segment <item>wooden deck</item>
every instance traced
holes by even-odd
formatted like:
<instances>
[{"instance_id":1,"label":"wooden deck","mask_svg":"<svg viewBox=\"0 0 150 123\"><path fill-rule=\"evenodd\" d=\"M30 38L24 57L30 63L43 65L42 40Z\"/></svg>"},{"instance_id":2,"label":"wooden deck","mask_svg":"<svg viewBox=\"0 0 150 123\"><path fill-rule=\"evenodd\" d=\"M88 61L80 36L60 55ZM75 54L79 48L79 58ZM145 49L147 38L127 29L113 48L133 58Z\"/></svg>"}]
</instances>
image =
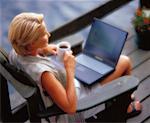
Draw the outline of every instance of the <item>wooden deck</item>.
<instances>
[{"instance_id":1,"label":"wooden deck","mask_svg":"<svg viewBox=\"0 0 150 123\"><path fill-rule=\"evenodd\" d=\"M132 24L132 18L134 17L134 13L138 5L137 1L133 1L126 5L113 12L107 16L101 19L105 22L109 23L126 31L130 34L128 36L123 50L121 54L129 56L132 62L132 75L136 76L140 81L140 83L137 89L134 93L137 101L138 99L141 103L143 108L141 114L135 117L131 118L127 120L127 123L149 123L150 121L150 79L150 50L148 51L142 50L138 48L136 43L137 39L137 37ZM98 120L99 119L95 120L98 121ZM97 118L99 118L98 116Z\"/></svg>"},{"instance_id":2,"label":"wooden deck","mask_svg":"<svg viewBox=\"0 0 150 123\"><path fill-rule=\"evenodd\" d=\"M132 18L134 14L134 12L137 7L137 2L135 1L133 1L112 13L102 19L104 21L114 25L123 29L129 32L129 34L123 50L122 53L130 57L132 61L133 65L132 70L132 74L140 79L140 84L137 90L134 92L137 99L142 103L143 109L141 114L133 118L128 119L127 122L128 123L149 123L150 121L150 80L150 51L146 51L139 49L138 48L136 44L136 35L132 26L131 21ZM13 104L12 107L15 107Z\"/></svg>"},{"instance_id":3,"label":"wooden deck","mask_svg":"<svg viewBox=\"0 0 150 123\"><path fill-rule=\"evenodd\" d=\"M106 17L103 19L104 21L115 25L129 32L129 35L126 42L123 50L122 53L130 57L133 64L132 69L132 74L140 79L140 84L137 89L134 93L136 97L136 99L140 101L142 103L143 109L141 114L140 115L133 118L128 119L127 122L128 123L146 123L150 122L150 81L150 51L146 51L142 50L137 47L136 42L137 38L131 23L132 17L134 16L134 12L137 6L137 2L133 1L120 9L114 12L110 15Z\"/></svg>"}]
</instances>

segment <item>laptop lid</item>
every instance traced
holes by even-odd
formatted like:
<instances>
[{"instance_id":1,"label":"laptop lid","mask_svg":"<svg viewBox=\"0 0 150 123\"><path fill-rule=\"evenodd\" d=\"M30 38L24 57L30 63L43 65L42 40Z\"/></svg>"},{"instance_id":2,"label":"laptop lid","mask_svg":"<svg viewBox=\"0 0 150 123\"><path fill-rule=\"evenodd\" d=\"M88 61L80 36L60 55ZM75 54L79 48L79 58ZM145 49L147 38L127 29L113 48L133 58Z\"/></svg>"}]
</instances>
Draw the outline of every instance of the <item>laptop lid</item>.
<instances>
[{"instance_id":1,"label":"laptop lid","mask_svg":"<svg viewBox=\"0 0 150 123\"><path fill-rule=\"evenodd\" d=\"M122 50L128 34L127 32L120 29L109 24L105 23L100 20L96 18L94 18L89 34L84 47L83 49L83 53L90 55L92 57L96 58L96 59L108 64L112 66L113 67L115 67L117 63Z\"/></svg>"}]
</instances>

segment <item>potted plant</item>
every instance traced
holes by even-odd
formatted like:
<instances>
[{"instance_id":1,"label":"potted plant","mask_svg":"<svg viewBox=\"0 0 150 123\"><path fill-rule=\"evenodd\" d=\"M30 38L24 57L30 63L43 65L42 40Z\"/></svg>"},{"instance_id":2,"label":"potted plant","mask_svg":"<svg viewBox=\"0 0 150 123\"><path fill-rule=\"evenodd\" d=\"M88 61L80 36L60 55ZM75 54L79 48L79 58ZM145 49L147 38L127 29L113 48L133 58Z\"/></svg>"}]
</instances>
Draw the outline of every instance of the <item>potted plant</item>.
<instances>
[{"instance_id":1,"label":"potted plant","mask_svg":"<svg viewBox=\"0 0 150 123\"><path fill-rule=\"evenodd\" d=\"M135 28L135 30L137 33L138 40L137 41L138 47L145 50L150 50L150 9L145 7L141 7L137 9L135 13L135 16L133 20L133 24Z\"/></svg>"}]
</instances>

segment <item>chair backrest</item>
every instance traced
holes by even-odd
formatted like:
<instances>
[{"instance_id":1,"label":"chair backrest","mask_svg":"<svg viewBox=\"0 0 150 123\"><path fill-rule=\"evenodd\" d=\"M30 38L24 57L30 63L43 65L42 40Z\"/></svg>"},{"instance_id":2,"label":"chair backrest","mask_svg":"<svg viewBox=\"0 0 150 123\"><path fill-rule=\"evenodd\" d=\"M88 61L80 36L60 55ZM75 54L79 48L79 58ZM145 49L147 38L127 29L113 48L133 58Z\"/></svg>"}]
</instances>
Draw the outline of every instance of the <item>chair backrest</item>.
<instances>
[{"instance_id":1,"label":"chair backrest","mask_svg":"<svg viewBox=\"0 0 150 123\"><path fill-rule=\"evenodd\" d=\"M9 96L8 87L7 80L3 77L1 73L0 74L0 81L1 79L0 86L1 84L0 92L2 96L3 94L3 99L1 95L1 113L0 117L1 115L1 119L3 122L8 121L12 120L9 118L12 117L11 110L11 108ZM4 64L4 63L8 62L7 56L6 52L0 52L0 63ZM1 47L0 50L1 51L2 51ZM2 71L1 68L0 71Z\"/></svg>"},{"instance_id":2,"label":"chair backrest","mask_svg":"<svg viewBox=\"0 0 150 123\"><path fill-rule=\"evenodd\" d=\"M8 55L4 49L2 48L0 48L0 61L1 63L15 79L20 81L22 83L26 85L33 86L33 87L36 86L35 82L34 81L28 74L23 71L19 69L15 66L9 63L8 56Z\"/></svg>"},{"instance_id":3,"label":"chair backrest","mask_svg":"<svg viewBox=\"0 0 150 123\"><path fill-rule=\"evenodd\" d=\"M14 88L27 100L28 104L28 110L30 117L30 121L39 122L41 117L45 118L49 116L53 116L61 114L64 114L64 112L59 108L55 105L49 108L48 112L44 105L44 103L41 96L40 91L34 80L25 72L19 69L15 66L9 63L8 55L4 49L0 47L0 74L3 78L6 81L4 81L1 79L3 82L3 84L7 84L7 80L10 81ZM7 88L4 93L7 94L7 101L8 104L6 105L10 105L7 107L5 106L7 108L7 114L9 109L9 112L11 112L11 110L9 97L8 90L8 86L6 86ZM5 103L6 101L2 101L5 102L3 103L4 105L7 103ZM2 110L5 111L6 111L6 109ZM8 115L7 116L5 115L6 119Z\"/></svg>"},{"instance_id":4,"label":"chair backrest","mask_svg":"<svg viewBox=\"0 0 150 123\"><path fill-rule=\"evenodd\" d=\"M26 96L23 98L27 98L34 93L34 92L37 87L37 86L34 81L28 74L23 71L19 69L15 66L9 63L8 56L8 55L4 49L2 48L0 48L0 63L1 71L0 71L2 76L7 80L11 82L11 83L18 92L21 92L21 95ZM28 95L26 95L26 91L29 90L30 92L30 94ZM22 87L24 88L21 88Z\"/></svg>"},{"instance_id":5,"label":"chair backrest","mask_svg":"<svg viewBox=\"0 0 150 123\"><path fill-rule=\"evenodd\" d=\"M29 115L28 116L27 106L25 102L24 103L23 105L17 105L14 110L11 107L10 100L9 96L10 98L8 82L11 82L9 78L11 77L7 77L10 75L7 76L7 71L6 73L5 68L7 68L9 64L8 55L3 48L0 47L0 81L1 79L0 84L1 86L0 90L0 94L4 96L1 96L1 112L0 117L1 115L0 119L1 118L0 120L3 122L16 122L16 121L20 122L24 122L28 119ZM15 109L15 113L14 111Z\"/></svg>"},{"instance_id":6,"label":"chair backrest","mask_svg":"<svg viewBox=\"0 0 150 123\"><path fill-rule=\"evenodd\" d=\"M29 110L30 114L33 110L35 115L37 111L38 112L46 110L44 106L44 104L42 98L41 98L39 89L35 82L28 74L23 71L19 69L15 66L9 63L8 56L8 55L4 49L0 47L0 68L1 82L2 80L1 85L6 86L6 89L2 93L4 97L5 96L5 102L3 99L2 101L4 102L2 107L6 107L8 109L1 109L3 110L2 112L6 110L8 113L8 111L11 112L10 102L9 97L8 88L7 81L9 81L18 92L26 99L30 102L32 103L32 101L35 102L36 99L38 105L35 104L28 104L29 107L28 107L30 111ZM6 102L7 101L7 104L6 106ZM5 95L4 95L3 93L5 93ZM35 100L33 101L32 99L33 99ZM4 89L4 87L2 88ZM2 89L0 90L2 91ZM6 98L7 96L7 99ZM34 107L35 106L37 107ZM11 116L11 113L10 114Z\"/></svg>"}]
</instances>

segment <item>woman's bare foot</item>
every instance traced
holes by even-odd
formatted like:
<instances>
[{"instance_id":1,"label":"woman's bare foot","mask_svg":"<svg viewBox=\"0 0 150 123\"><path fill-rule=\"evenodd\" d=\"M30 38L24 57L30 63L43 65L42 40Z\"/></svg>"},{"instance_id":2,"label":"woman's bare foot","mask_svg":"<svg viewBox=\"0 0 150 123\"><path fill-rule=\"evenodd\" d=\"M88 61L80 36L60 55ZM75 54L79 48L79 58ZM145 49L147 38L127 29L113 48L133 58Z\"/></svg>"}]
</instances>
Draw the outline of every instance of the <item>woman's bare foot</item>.
<instances>
[{"instance_id":1,"label":"woman's bare foot","mask_svg":"<svg viewBox=\"0 0 150 123\"><path fill-rule=\"evenodd\" d=\"M142 106L140 102L135 100L135 97L132 93L131 97L132 101L128 107L127 112L127 118L130 118L136 116L140 114L142 110Z\"/></svg>"}]
</instances>

